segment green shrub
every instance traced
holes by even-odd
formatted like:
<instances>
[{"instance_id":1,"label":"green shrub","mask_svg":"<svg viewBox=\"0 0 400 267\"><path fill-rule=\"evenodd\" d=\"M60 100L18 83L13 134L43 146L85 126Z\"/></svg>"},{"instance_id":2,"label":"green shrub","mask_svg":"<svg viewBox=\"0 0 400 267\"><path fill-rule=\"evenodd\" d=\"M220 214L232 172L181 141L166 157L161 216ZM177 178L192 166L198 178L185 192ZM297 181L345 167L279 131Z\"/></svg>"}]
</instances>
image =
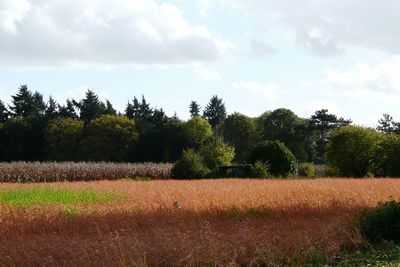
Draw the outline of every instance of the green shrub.
<instances>
[{"instance_id":1,"label":"green shrub","mask_svg":"<svg viewBox=\"0 0 400 267\"><path fill-rule=\"evenodd\" d=\"M200 155L202 156L207 167L211 169L214 169L219 166L230 166L235 156L235 152L234 148L224 143L221 138L212 138L207 142L203 144L200 148Z\"/></svg>"},{"instance_id":2,"label":"green shrub","mask_svg":"<svg viewBox=\"0 0 400 267\"><path fill-rule=\"evenodd\" d=\"M270 165L267 163L260 161L256 161L252 167L251 168L251 177L254 178L267 178L271 176L269 172L270 170Z\"/></svg>"},{"instance_id":3,"label":"green shrub","mask_svg":"<svg viewBox=\"0 0 400 267\"><path fill-rule=\"evenodd\" d=\"M316 167L314 164L310 163L300 163L298 167L298 173L299 177L315 177L316 175Z\"/></svg>"},{"instance_id":4,"label":"green shrub","mask_svg":"<svg viewBox=\"0 0 400 267\"><path fill-rule=\"evenodd\" d=\"M279 141L266 141L255 146L250 153L249 162L253 164L258 161L267 162L270 164L270 173L274 176L279 176L286 177L290 175L297 175L297 164L296 159L292 152L282 143Z\"/></svg>"},{"instance_id":5,"label":"green shrub","mask_svg":"<svg viewBox=\"0 0 400 267\"><path fill-rule=\"evenodd\" d=\"M192 149L188 149L183 151L182 157L176 162L172 169L172 178L179 179L189 179L202 178L206 176L210 171L204 164L201 155Z\"/></svg>"},{"instance_id":6,"label":"green shrub","mask_svg":"<svg viewBox=\"0 0 400 267\"><path fill-rule=\"evenodd\" d=\"M382 135L372 129L355 126L346 126L332 132L330 141L327 147L327 156L329 164L339 171L339 176L354 177L365 177L372 169L375 152Z\"/></svg>"},{"instance_id":7,"label":"green shrub","mask_svg":"<svg viewBox=\"0 0 400 267\"><path fill-rule=\"evenodd\" d=\"M341 176L339 174L339 170L336 168L328 164L323 167L323 169L322 173L324 177L337 177Z\"/></svg>"},{"instance_id":8,"label":"green shrub","mask_svg":"<svg viewBox=\"0 0 400 267\"><path fill-rule=\"evenodd\" d=\"M379 205L379 206L370 211L362 213L360 220L360 226L361 232L364 236L368 240L372 243L378 243L384 241L392 241L398 243L400 242L400 202L390 201Z\"/></svg>"}]
</instances>

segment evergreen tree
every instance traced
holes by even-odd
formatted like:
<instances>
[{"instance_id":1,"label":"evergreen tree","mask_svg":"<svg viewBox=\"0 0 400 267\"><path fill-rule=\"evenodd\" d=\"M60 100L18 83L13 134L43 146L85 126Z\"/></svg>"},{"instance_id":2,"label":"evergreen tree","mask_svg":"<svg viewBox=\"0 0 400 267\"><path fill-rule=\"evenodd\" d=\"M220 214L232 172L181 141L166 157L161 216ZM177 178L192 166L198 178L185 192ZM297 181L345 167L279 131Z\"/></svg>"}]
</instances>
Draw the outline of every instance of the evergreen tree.
<instances>
[{"instance_id":1,"label":"evergreen tree","mask_svg":"<svg viewBox=\"0 0 400 267\"><path fill-rule=\"evenodd\" d=\"M49 99L45 113L46 118L51 119L53 119L57 117L59 113L58 112L58 105L56 101L50 96Z\"/></svg>"},{"instance_id":2,"label":"evergreen tree","mask_svg":"<svg viewBox=\"0 0 400 267\"><path fill-rule=\"evenodd\" d=\"M226 118L226 109L222 99L215 95L211 98L204 111L203 117L207 119L213 128L214 128L221 122Z\"/></svg>"},{"instance_id":3,"label":"evergreen tree","mask_svg":"<svg viewBox=\"0 0 400 267\"><path fill-rule=\"evenodd\" d=\"M326 146L329 141L330 133L335 130L348 125L353 122L350 120L346 120L342 118L337 118L337 116L333 114L329 114L327 109L323 109L315 112L315 114L311 116L310 123L310 130L316 133L316 146L317 151L316 160L321 162L325 162L325 150Z\"/></svg>"},{"instance_id":4,"label":"evergreen tree","mask_svg":"<svg viewBox=\"0 0 400 267\"><path fill-rule=\"evenodd\" d=\"M117 112L113 107L109 100L106 100L106 109L105 114L107 115L111 115L116 116L117 114Z\"/></svg>"},{"instance_id":5,"label":"evergreen tree","mask_svg":"<svg viewBox=\"0 0 400 267\"><path fill-rule=\"evenodd\" d=\"M7 121L9 116L9 113L4 103L0 100L0 123L3 123Z\"/></svg>"},{"instance_id":6,"label":"evergreen tree","mask_svg":"<svg viewBox=\"0 0 400 267\"><path fill-rule=\"evenodd\" d=\"M190 104L189 109L190 109L190 113L192 118L195 117L200 116L200 111L201 107L200 106L196 101L192 101Z\"/></svg>"},{"instance_id":7,"label":"evergreen tree","mask_svg":"<svg viewBox=\"0 0 400 267\"><path fill-rule=\"evenodd\" d=\"M378 121L378 123L377 130L382 132L385 133L393 133L395 129L395 122L393 121L393 117L388 114L383 114L383 118Z\"/></svg>"},{"instance_id":8,"label":"evergreen tree","mask_svg":"<svg viewBox=\"0 0 400 267\"><path fill-rule=\"evenodd\" d=\"M128 104L127 107L125 111L125 115L130 119L138 119L140 116L140 104L137 98L135 96L131 104L128 100Z\"/></svg>"},{"instance_id":9,"label":"evergreen tree","mask_svg":"<svg viewBox=\"0 0 400 267\"><path fill-rule=\"evenodd\" d=\"M46 109L46 104L43 99L43 95L41 93L37 92L36 91L33 95L33 106L31 115L38 117L43 117L41 116L45 115Z\"/></svg>"},{"instance_id":10,"label":"evergreen tree","mask_svg":"<svg viewBox=\"0 0 400 267\"><path fill-rule=\"evenodd\" d=\"M142 94L142 100L140 106L140 117L143 119L150 119L152 117L153 113L153 111L151 107L150 109L150 104L146 102L145 98Z\"/></svg>"},{"instance_id":11,"label":"evergreen tree","mask_svg":"<svg viewBox=\"0 0 400 267\"><path fill-rule=\"evenodd\" d=\"M76 113L75 107L73 103L74 102L68 99L66 101L66 105L60 106L60 105L58 106L59 110L59 115L64 118L66 118L77 119L78 117Z\"/></svg>"},{"instance_id":12,"label":"evergreen tree","mask_svg":"<svg viewBox=\"0 0 400 267\"><path fill-rule=\"evenodd\" d=\"M79 103L75 101L74 100L74 104L80 111L80 119L87 123L105 114L106 110L106 106L100 101L98 97L93 91L89 90L88 90L84 99L82 99Z\"/></svg>"},{"instance_id":13,"label":"evergreen tree","mask_svg":"<svg viewBox=\"0 0 400 267\"><path fill-rule=\"evenodd\" d=\"M33 96L27 85L21 85L16 95L12 96L12 104L10 107L12 114L13 115L17 117L27 117L31 115L33 108Z\"/></svg>"}]
</instances>

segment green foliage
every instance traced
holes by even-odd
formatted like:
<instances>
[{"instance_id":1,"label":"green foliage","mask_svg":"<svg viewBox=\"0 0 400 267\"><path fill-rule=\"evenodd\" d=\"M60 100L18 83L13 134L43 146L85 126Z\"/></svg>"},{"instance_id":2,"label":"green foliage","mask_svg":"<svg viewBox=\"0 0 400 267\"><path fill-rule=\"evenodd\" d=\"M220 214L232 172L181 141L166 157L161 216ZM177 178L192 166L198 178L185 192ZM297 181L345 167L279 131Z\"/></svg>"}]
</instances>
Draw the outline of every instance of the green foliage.
<instances>
[{"instance_id":1,"label":"green foliage","mask_svg":"<svg viewBox=\"0 0 400 267\"><path fill-rule=\"evenodd\" d=\"M98 118L106 113L106 108L105 104L100 101L98 97L93 91L89 90L88 90L84 99L82 99L79 103L74 101L74 105L80 110L80 119L87 123L94 119Z\"/></svg>"},{"instance_id":2,"label":"green foliage","mask_svg":"<svg viewBox=\"0 0 400 267\"><path fill-rule=\"evenodd\" d=\"M50 204L67 204L90 203L109 201L117 198L113 194L87 190L83 191L77 191L69 189L36 188L28 188L26 189L8 190L0 192L0 204L5 204L16 207L25 206L47 205Z\"/></svg>"},{"instance_id":3,"label":"green foliage","mask_svg":"<svg viewBox=\"0 0 400 267\"><path fill-rule=\"evenodd\" d=\"M47 121L42 117L36 117L32 116L27 118L15 117L10 118L3 126L1 133L0 146L2 155L0 155L0 160L8 161L23 160L29 161L42 160L45 156L44 150L45 144L44 133Z\"/></svg>"},{"instance_id":4,"label":"green foliage","mask_svg":"<svg viewBox=\"0 0 400 267\"><path fill-rule=\"evenodd\" d=\"M119 162L127 159L128 152L132 149L138 137L138 133L136 131L135 122L124 116L117 116L105 115L90 122L90 123L86 128L81 144L80 156L87 160L100 161L115 161Z\"/></svg>"},{"instance_id":5,"label":"green foliage","mask_svg":"<svg viewBox=\"0 0 400 267\"><path fill-rule=\"evenodd\" d=\"M212 137L213 134L211 126L208 122L208 121L201 117L195 117L191 119L184 125L184 130L187 138L190 143L197 146L201 144L208 139Z\"/></svg>"},{"instance_id":6,"label":"green foliage","mask_svg":"<svg viewBox=\"0 0 400 267\"><path fill-rule=\"evenodd\" d=\"M367 212L364 212L360 217L360 228L363 235L372 243L379 243L383 241L392 241L398 243L400 242L400 203L395 201L391 201L381 204L377 207Z\"/></svg>"},{"instance_id":7,"label":"green foliage","mask_svg":"<svg viewBox=\"0 0 400 267\"><path fill-rule=\"evenodd\" d=\"M377 147L374 157L374 172L376 176L383 177L400 177L400 136L396 135L391 135L392 134L383 136Z\"/></svg>"},{"instance_id":8,"label":"green foliage","mask_svg":"<svg viewBox=\"0 0 400 267\"><path fill-rule=\"evenodd\" d=\"M315 161L325 163L326 159L325 153L327 143L328 144L331 132L342 127L350 124L352 120L346 120L342 118L337 118L337 116L333 114L329 114L327 109L323 109L315 112L315 114L311 116L310 123L310 130L315 133L316 150Z\"/></svg>"},{"instance_id":9,"label":"green foliage","mask_svg":"<svg viewBox=\"0 0 400 267\"><path fill-rule=\"evenodd\" d=\"M271 177L270 171L270 167L271 168L269 164L261 161L256 161L251 167L251 177L254 178L267 178Z\"/></svg>"},{"instance_id":10,"label":"green foliage","mask_svg":"<svg viewBox=\"0 0 400 267\"><path fill-rule=\"evenodd\" d=\"M365 177L372 169L374 156L381 137L375 130L356 126L347 126L332 132L330 141L327 147L327 157L330 165L338 170L340 176L351 177Z\"/></svg>"},{"instance_id":11,"label":"green foliage","mask_svg":"<svg viewBox=\"0 0 400 267\"><path fill-rule=\"evenodd\" d=\"M196 152L192 149L188 149L183 151L182 157L177 161L172 169L172 177L176 179L189 179L204 178L210 171L205 165L202 158L200 154Z\"/></svg>"},{"instance_id":12,"label":"green foliage","mask_svg":"<svg viewBox=\"0 0 400 267\"><path fill-rule=\"evenodd\" d=\"M316 175L316 167L314 164L310 163L300 163L298 167L298 176L301 177L315 177Z\"/></svg>"},{"instance_id":13,"label":"green foliage","mask_svg":"<svg viewBox=\"0 0 400 267\"><path fill-rule=\"evenodd\" d=\"M323 169L323 176L326 177L339 177L340 175L340 171L336 168L328 164L329 165L325 165Z\"/></svg>"},{"instance_id":14,"label":"green foliage","mask_svg":"<svg viewBox=\"0 0 400 267\"><path fill-rule=\"evenodd\" d=\"M181 156L183 149L189 146L184 129L184 123L178 119L171 118L166 121L166 122L153 128L140 136L137 144L134 149L130 154L129 160L139 162L174 162Z\"/></svg>"},{"instance_id":15,"label":"green foliage","mask_svg":"<svg viewBox=\"0 0 400 267\"><path fill-rule=\"evenodd\" d=\"M214 128L226 118L226 109L222 99L215 95L210 99L210 100L204 110L203 117L207 119L211 126Z\"/></svg>"},{"instance_id":16,"label":"green foliage","mask_svg":"<svg viewBox=\"0 0 400 267\"><path fill-rule=\"evenodd\" d=\"M309 155L311 150L310 146L313 145L309 143L307 138L308 132L308 121L300 118L294 114L291 110L282 108L273 111L272 113L264 113L258 120L258 127L261 127L259 131L263 140L273 141L277 140L281 142L292 151L293 154L301 161L307 161L312 157Z\"/></svg>"},{"instance_id":17,"label":"green foliage","mask_svg":"<svg viewBox=\"0 0 400 267\"><path fill-rule=\"evenodd\" d=\"M196 101L193 101L190 103L189 110L192 118L200 116L200 111L201 107L200 106Z\"/></svg>"},{"instance_id":18,"label":"green foliage","mask_svg":"<svg viewBox=\"0 0 400 267\"><path fill-rule=\"evenodd\" d=\"M78 151L80 139L82 137L84 125L82 121L79 121L69 118L64 119L60 118L51 121L46 130L45 136L46 140L46 144L48 156L50 160L59 161L69 161L77 159L76 155Z\"/></svg>"},{"instance_id":19,"label":"green foliage","mask_svg":"<svg viewBox=\"0 0 400 267\"><path fill-rule=\"evenodd\" d=\"M239 162L245 162L247 159L250 150L253 144L259 139L257 133L255 120L248 117L239 113L234 113L226 118L223 125L223 137L226 142L234 147L236 152L236 156L235 160Z\"/></svg>"},{"instance_id":20,"label":"green foliage","mask_svg":"<svg viewBox=\"0 0 400 267\"><path fill-rule=\"evenodd\" d=\"M7 121L9 116L9 114L8 110L3 102L0 99L0 123L3 123Z\"/></svg>"},{"instance_id":21,"label":"green foliage","mask_svg":"<svg viewBox=\"0 0 400 267\"><path fill-rule=\"evenodd\" d=\"M271 165L270 171L272 175L277 176L281 176L286 177L290 175L297 175L297 164L296 159L292 152L280 141L266 141L255 146L251 152L249 158L249 162L253 164L258 161L267 162Z\"/></svg>"},{"instance_id":22,"label":"green foliage","mask_svg":"<svg viewBox=\"0 0 400 267\"><path fill-rule=\"evenodd\" d=\"M65 118L78 119L78 117L76 113L75 107L72 100L67 99L66 101L66 105L61 106L59 105L58 107L59 111L59 115L61 118Z\"/></svg>"},{"instance_id":23,"label":"green foliage","mask_svg":"<svg viewBox=\"0 0 400 267\"><path fill-rule=\"evenodd\" d=\"M235 149L229 145L225 144L221 138L213 138L208 141L202 144L200 148L200 153L203 158L206 165L209 169L214 169L219 166L227 166L231 165L235 155Z\"/></svg>"}]
</instances>

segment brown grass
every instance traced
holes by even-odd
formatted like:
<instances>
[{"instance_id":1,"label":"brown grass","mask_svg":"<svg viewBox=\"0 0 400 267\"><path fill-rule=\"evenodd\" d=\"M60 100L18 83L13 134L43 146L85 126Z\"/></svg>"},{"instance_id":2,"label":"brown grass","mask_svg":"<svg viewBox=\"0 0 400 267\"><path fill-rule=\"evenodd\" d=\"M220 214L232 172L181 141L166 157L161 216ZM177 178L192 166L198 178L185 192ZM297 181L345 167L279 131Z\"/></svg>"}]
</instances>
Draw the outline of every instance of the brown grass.
<instances>
[{"instance_id":1,"label":"brown grass","mask_svg":"<svg viewBox=\"0 0 400 267\"><path fill-rule=\"evenodd\" d=\"M26 208L14 208L0 205L0 265L9 266L198 266L210 265L230 266L263 264L273 266L278 264L303 263L318 253L331 257L337 256L342 250L362 245L363 241L355 226L355 219L362 209L373 207L379 202L391 199L400 200L400 180L392 179L377 180L333 179L299 180L224 180L134 182L130 180L41 184L0 184L0 190L44 186L111 191L126 197L111 203L94 204L81 204L70 208L73 212L66 212L65 207L57 206Z\"/></svg>"}]
</instances>

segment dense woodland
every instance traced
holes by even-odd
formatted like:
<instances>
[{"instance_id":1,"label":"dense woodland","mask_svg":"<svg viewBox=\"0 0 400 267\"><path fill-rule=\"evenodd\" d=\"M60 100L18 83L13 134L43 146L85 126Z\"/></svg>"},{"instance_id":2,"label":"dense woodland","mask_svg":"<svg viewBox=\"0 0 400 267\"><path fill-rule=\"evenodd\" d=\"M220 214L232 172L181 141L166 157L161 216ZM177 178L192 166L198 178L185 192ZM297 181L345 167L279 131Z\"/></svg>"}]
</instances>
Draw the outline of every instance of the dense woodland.
<instances>
[{"instance_id":1,"label":"dense woodland","mask_svg":"<svg viewBox=\"0 0 400 267\"><path fill-rule=\"evenodd\" d=\"M250 152L256 145L269 140L273 141L278 140L288 148L299 162L311 162L321 164L327 163L326 149L332 132L352 123L350 119L340 118L324 109L316 111L310 118L301 118L290 110L281 108L273 111L267 111L254 119L237 112L228 115L223 100L214 95L203 109L195 100L187 104L192 118L187 121L182 121L176 116L168 117L162 109L152 108L143 95L141 99L135 97L128 101L126 108L122 113L114 109L109 101L102 102L93 90L88 90L84 99L67 99L65 103L58 103L52 98L45 100L41 93L32 91L25 85L21 85L8 106L0 100L0 161L102 161L125 162L174 162L181 156L183 151L190 148L197 151L204 151L203 155L217 146L227 158L210 164L243 163L248 161ZM400 124L393 121L392 117L386 114L379 122L378 131L386 133L400 133Z\"/></svg>"}]
</instances>

